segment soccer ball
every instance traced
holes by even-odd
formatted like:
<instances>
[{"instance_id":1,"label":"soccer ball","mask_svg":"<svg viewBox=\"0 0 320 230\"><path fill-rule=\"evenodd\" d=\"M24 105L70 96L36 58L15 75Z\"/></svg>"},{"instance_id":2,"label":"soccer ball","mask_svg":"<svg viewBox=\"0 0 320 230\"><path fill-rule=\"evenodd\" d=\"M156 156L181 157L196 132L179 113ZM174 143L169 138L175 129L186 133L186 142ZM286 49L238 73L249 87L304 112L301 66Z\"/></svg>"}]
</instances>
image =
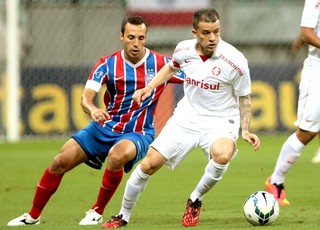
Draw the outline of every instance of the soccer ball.
<instances>
[{"instance_id":1,"label":"soccer ball","mask_svg":"<svg viewBox=\"0 0 320 230\"><path fill-rule=\"evenodd\" d=\"M251 224L255 226L260 225L269 225L275 222L277 219L279 215L279 206L277 201L272 194L269 193L265 191L257 191L249 196L244 203L243 210L244 215L247 221Z\"/></svg>"}]
</instances>

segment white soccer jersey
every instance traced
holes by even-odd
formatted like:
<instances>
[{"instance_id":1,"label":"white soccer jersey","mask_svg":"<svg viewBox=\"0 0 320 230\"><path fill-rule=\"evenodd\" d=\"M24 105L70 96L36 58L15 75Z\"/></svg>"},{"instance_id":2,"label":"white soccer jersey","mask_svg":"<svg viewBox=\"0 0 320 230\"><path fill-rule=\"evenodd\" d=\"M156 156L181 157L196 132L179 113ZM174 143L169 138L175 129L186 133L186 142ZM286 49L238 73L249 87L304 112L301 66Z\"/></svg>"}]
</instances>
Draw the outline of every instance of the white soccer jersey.
<instances>
[{"instance_id":1,"label":"white soccer jersey","mask_svg":"<svg viewBox=\"0 0 320 230\"><path fill-rule=\"evenodd\" d=\"M320 0L306 0L305 3L301 19L301 24L300 22L301 27L304 27L313 28L318 37L320 37ZM311 45L309 45L309 58L311 59L320 61L320 49L317 48Z\"/></svg>"},{"instance_id":2,"label":"white soccer jersey","mask_svg":"<svg viewBox=\"0 0 320 230\"><path fill-rule=\"evenodd\" d=\"M320 108L319 104L320 92L319 90L320 86L320 49L313 46L309 44L309 49L308 56L305 60L303 65L303 69L301 73L301 78L299 86L299 96L297 112L297 120L296 124L298 125L300 129L306 130L312 132L320 132ZM304 27L313 28L317 36L320 37L320 0L306 0L303 11L301 21L301 26Z\"/></svg>"},{"instance_id":3,"label":"white soccer jersey","mask_svg":"<svg viewBox=\"0 0 320 230\"><path fill-rule=\"evenodd\" d=\"M185 74L184 91L185 95L178 104L175 113L193 115L191 114L213 117L228 117L239 116L239 106L238 97L251 94L251 83L249 70L247 61L243 54L234 47L220 39L218 46L213 55L204 62L196 50L197 39L192 39L180 42L174 51L173 58L170 63L171 68L181 68Z\"/></svg>"}]
</instances>

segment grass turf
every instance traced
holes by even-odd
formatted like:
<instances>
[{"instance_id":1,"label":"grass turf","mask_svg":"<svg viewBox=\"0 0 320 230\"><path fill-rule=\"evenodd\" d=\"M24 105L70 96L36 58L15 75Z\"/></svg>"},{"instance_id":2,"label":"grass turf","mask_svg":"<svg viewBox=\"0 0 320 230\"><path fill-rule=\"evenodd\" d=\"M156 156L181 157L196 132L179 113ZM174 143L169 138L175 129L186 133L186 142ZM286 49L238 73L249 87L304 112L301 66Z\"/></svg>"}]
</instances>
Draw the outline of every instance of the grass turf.
<instances>
[{"instance_id":1,"label":"grass turf","mask_svg":"<svg viewBox=\"0 0 320 230\"><path fill-rule=\"evenodd\" d=\"M262 143L260 150L256 152L240 139L238 145L239 152L237 156L231 163L229 168L222 181L205 196L199 224L193 229L254 229L245 219L242 212L242 206L247 196L256 191L264 189L264 181L272 172L282 144L289 135L260 135ZM146 189L142 194L133 213L129 225L124 229L149 229L184 229L181 222L187 199L203 172L206 163L206 159L200 150L196 149L172 172L165 166L151 178ZM1 212L0 229L17 229L14 227L6 227L7 222L30 209L36 186L44 170L50 163L63 144L65 140L37 140L33 141L23 141L14 144L0 143L0 176L0 206ZM94 170L83 164L66 174L58 190L51 199L42 214L41 224L37 226L23 226L19 229L101 229L101 226L78 226L79 221L95 201L100 184L103 171ZM311 159L318 146L317 140L313 140L303 151L302 155L288 174L285 185L290 206L280 208L280 216L276 223L266 228L271 229L317 229L320 221L318 203L320 196L317 175L319 171L320 165L312 164ZM126 180L130 176L126 174L115 195L105 210L104 216L105 220L119 211Z\"/></svg>"}]
</instances>

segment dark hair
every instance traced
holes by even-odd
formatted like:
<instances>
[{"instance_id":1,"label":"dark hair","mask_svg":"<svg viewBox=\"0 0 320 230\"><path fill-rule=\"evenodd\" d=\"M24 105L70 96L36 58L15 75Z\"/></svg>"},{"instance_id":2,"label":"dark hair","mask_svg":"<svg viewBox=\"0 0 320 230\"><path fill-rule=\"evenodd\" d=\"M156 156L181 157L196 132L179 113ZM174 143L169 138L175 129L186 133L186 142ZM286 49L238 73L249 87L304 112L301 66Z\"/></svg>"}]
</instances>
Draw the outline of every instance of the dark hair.
<instances>
[{"instance_id":1,"label":"dark hair","mask_svg":"<svg viewBox=\"0 0 320 230\"><path fill-rule=\"evenodd\" d=\"M202 8L195 12L193 18L193 28L196 29L198 28L199 22L215 22L221 19L218 13L215 9L211 8Z\"/></svg>"},{"instance_id":2,"label":"dark hair","mask_svg":"<svg viewBox=\"0 0 320 230\"><path fill-rule=\"evenodd\" d=\"M139 16L129 16L125 18L124 18L121 25L121 33L124 33L126 24L140 25L145 24L147 28L148 28L148 27L147 23L143 17Z\"/></svg>"}]
</instances>

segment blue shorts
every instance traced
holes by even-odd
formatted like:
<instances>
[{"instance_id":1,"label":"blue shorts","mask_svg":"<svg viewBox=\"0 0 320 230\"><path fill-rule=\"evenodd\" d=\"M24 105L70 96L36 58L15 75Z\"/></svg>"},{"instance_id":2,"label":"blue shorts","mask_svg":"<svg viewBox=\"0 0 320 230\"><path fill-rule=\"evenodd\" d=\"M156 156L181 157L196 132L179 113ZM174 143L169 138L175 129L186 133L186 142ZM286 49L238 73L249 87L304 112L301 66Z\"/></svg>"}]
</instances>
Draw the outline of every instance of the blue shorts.
<instances>
[{"instance_id":1,"label":"blue shorts","mask_svg":"<svg viewBox=\"0 0 320 230\"><path fill-rule=\"evenodd\" d=\"M84 162L88 165L96 169L101 169L103 163L108 155L108 152L113 145L124 139L131 140L135 145L137 150L137 154L135 158L131 161L126 163L123 170L127 173L130 172L134 165L136 163L145 157L150 144L154 140L154 136L149 134L143 134L135 132L125 133L119 133L112 131L110 127L107 126L103 127L96 122L91 122L88 126L76 133L71 136L81 146L88 157L90 161Z\"/></svg>"}]
</instances>

